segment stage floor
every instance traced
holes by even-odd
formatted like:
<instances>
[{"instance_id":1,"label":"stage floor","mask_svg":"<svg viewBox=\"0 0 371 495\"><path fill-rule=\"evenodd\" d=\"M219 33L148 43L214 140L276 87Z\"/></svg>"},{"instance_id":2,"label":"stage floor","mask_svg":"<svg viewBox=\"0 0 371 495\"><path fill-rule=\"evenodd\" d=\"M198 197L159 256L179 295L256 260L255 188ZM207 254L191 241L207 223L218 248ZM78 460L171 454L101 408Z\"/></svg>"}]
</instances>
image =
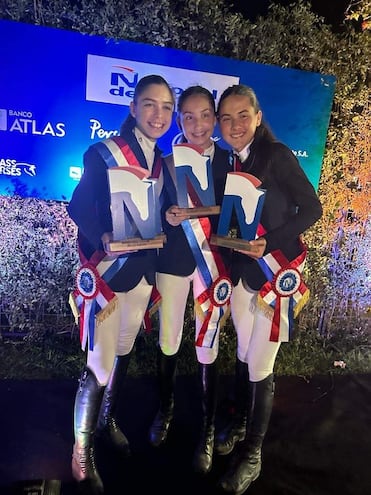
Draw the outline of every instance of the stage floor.
<instances>
[{"instance_id":1,"label":"stage floor","mask_svg":"<svg viewBox=\"0 0 371 495\"><path fill-rule=\"evenodd\" d=\"M262 473L246 492L253 495L369 495L371 491L371 375L330 375L307 378L299 377L277 377L275 398L270 427L264 444ZM228 457L215 457L212 471L206 477L192 473L192 458L197 439L200 416L200 406L196 376L180 376L177 381L175 417L166 446L156 449L147 442L147 431L156 411L156 382L154 377L127 378L125 392L120 405L118 420L130 441L133 452L132 458L120 463L110 452L98 452L98 464L108 495L138 495L156 493L163 495L217 495L216 483L227 466ZM78 380L56 380L34 381L2 380L0 384L1 403L0 416L0 495L23 493L17 483L29 480L61 480L61 495L72 495L78 492L71 477L70 466L73 437L73 403ZM218 426L227 419L230 404L232 377L223 375L220 379Z\"/></svg>"}]
</instances>

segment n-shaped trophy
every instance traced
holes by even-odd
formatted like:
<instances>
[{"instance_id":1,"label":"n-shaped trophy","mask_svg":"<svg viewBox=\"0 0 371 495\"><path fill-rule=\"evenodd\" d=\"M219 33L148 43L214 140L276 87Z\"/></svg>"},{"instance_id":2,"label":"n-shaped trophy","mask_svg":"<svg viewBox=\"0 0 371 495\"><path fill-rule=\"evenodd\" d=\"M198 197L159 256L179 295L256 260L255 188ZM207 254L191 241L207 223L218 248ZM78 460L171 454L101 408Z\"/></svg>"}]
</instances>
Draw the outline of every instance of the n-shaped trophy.
<instances>
[{"instance_id":1,"label":"n-shaped trophy","mask_svg":"<svg viewBox=\"0 0 371 495\"><path fill-rule=\"evenodd\" d=\"M111 211L113 227L113 239L108 244L110 251L115 252L148 249L162 248L167 239L162 230L160 209L157 188L157 179L149 179L150 172L138 166L114 167L107 169L111 200Z\"/></svg>"},{"instance_id":2,"label":"n-shaped trophy","mask_svg":"<svg viewBox=\"0 0 371 495\"><path fill-rule=\"evenodd\" d=\"M259 224L265 196L265 190L259 188L261 181L254 176L244 172L228 172L227 177L218 225L217 234L212 235L210 241L211 244L228 248L247 251L251 250L250 241L255 239ZM231 225L233 217L237 219L237 225ZM238 232L238 237L230 233Z\"/></svg>"},{"instance_id":3,"label":"n-shaped trophy","mask_svg":"<svg viewBox=\"0 0 371 495\"><path fill-rule=\"evenodd\" d=\"M197 146L186 143L182 143L173 145L173 155L176 177L178 206L191 218L202 217L219 214L220 210L220 206L215 205L215 196L211 161L209 156L203 155L203 150Z\"/></svg>"}]
</instances>

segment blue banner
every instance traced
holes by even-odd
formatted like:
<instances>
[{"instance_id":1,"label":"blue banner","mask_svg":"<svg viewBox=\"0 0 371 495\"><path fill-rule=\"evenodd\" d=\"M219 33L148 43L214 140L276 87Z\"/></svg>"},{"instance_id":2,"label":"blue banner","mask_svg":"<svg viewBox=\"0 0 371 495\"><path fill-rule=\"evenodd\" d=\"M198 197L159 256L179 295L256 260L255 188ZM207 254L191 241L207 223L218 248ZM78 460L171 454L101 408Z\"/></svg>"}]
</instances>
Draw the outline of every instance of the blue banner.
<instances>
[{"instance_id":1,"label":"blue banner","mask_svg":"<svg viewBox=\"0 0 371 495\"><path fill-rule=\"evenodd\" d=\"M335 85L335 76L254 63L125 41L117 41L70 31L0 20L0 194L68 201L82 173L82 156L90 144L118 134L120 126L128 113L128 108L137 80L148 74L160 74L166 79L178 95L190 85L199 84L212 91L217 102L224 89L233 84L243 83L252 87L256 92L262 107L264 117L278 138L293 150L314 187L318 186ZM169 153L179 131L174 119L171 130L158 142L165 153ZM216 127L215 136L223 147L227 147Z\"/></svg>"}]
</instances>

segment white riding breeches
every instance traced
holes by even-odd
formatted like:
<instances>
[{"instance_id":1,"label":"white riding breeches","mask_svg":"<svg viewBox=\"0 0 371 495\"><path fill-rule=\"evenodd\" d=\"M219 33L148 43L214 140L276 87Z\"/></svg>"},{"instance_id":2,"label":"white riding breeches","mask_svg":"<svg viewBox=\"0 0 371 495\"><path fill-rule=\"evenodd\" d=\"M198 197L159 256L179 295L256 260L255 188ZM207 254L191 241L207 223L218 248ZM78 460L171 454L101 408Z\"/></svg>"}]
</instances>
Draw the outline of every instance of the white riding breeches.
<instances>
[{"instance_id":1,"label":"white riding breeches","mask_svg":"<svg viewBox=\"0 0 371 495\"><path fill-rule=\"evenodd\" d=\"M162 297L162 300L159 312L160 320L160 327L159 344L162 351L165 355L173 355L178 351L182 340L186 307L191 283L192 283L193 295L194 299L206 289L202 278L197 269L189 276L180 276L162 273L157 273L156 277L157 283L157 287ZM214 362L218 354L219 344L219 329L218 327L212 348L196 346L196 353L198 362L204 364L210 364ZM195 324L195 342L202 327L202 322L198 316L194 314ZM217 322L210 320L210 324L217 328Z\"/></svg>"},{"instance_id":2,"label":"white riding breeches","mask_svg":"<svg viewBox=\"0 0 371 495\"><path fill-rule=\"evenodd\" d=\"M102 385L106 385L108 381L110 373L112 369L115 357L129 354L134 346L135 340L140 330L143 320L150 298L153 286L148 284L144 276L137 286L127 292L119 292L115 293L118 299L117 306L108 317L95 327L94 350L88 351L87 362L88 367L93 371L98 381Z\"/></svg>"},{"instance_id":3,"label":"white riding breeches","mask_svg":"<svg viewBox=\"0 0 371 495\"><path fill-rule=\"evenodd\" d=\"M269 340L272 322L270 318L262 311L257 306L257 298L258 292L245 288L240 280L238 284L233 290L231 298L231 313L233 322L237 335L237 356L240 361L248 364L250 381L257 382L263 380L273 372L275 360L280 346L280 342L273 342Z\"/></svg>"}]
</instances>

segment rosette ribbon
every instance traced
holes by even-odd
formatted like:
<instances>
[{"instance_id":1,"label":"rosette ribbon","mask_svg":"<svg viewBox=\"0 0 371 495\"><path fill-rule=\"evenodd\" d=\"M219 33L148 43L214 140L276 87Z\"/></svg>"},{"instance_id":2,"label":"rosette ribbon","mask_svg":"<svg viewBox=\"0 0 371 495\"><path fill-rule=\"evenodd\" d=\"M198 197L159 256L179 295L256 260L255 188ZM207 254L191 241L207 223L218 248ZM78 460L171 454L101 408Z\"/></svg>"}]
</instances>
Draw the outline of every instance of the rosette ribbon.
<instances>
[{"instance_id":1,"label":"rosette ribbon","mask_svg":"<svg viewBox=\"0 0 371 495\"><path fill-rule=\"evenodd\" d=\"M295 318L309 299L309 289L305 284L302 277L302 272L304 268L307 250L304 244L302 244L303 249L297 258L290 262L287 259L280 250L276 250L257 260L268 280L259 291L258 298L258 305L272 317L272 323L270 337L270 341L279 342L277 341L285 342L289 341L292 334L294 317Z\"/></svg>"},{"instance_id":2,"label":"rosette ribbon","mask_svg":"<svg viewBox=\"0 0 371 495\"><path fill-rule=\"evenodd\" d=\"M117 298L115 294L101 277L96 267L91 263L87 262L80 267L76 275L76 287L70 296L70 302L76 321L79 320L80 336L81 347L84 351L88 342L90 352L94 347L94 340L95 326L105 319L116 308Z\"/></svg>"}]
</instances>

